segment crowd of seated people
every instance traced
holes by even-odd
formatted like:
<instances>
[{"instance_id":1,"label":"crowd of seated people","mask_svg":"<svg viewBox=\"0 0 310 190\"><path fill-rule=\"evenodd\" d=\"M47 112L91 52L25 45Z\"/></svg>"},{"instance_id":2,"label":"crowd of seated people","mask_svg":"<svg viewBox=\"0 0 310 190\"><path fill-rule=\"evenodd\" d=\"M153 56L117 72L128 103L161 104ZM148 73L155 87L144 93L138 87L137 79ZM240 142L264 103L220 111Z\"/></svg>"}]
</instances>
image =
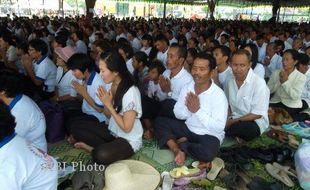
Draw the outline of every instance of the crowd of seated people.
<instances>
[{"instance_id":1,"label":"crowd of seated people","mask_svg":"<svg viewBox=\"0 0 310 190\"><path fill-rule=\"evenodd\" d=\"M210 21L210 20L163 19L125 18L120 20L113 17L91 18L81 17L51 18L47 17L39 18L34 16L33 18L16 17L12 19L6 17L0 19L0 125L8 129L0 131L0 161L11 155L12 150L2 151L2 149L9 149L8 144L19 143L23 145L17 148L31 157L23 139L30 141L43 152L47 150L45 135L47 121L37 104L43 101L49 101L60 104L64 110L64 126L66 133L66 140L76 148L83 149L90 153L94 162L106 165L131 156L143 146L143 139L155 139L160 148L169 148L174 154L176 164L183 165L187 155L199 161L201 165L206 165L214 159L225 137L235 138L239 142L248 142L262 135L269 128L268 109L282 108L296 121L303 121L309 119L309 115L302 112L310 106L310 25L305 23L246 22L235 20ZM0 167L0 176L9 178ZM76 109L66 109L67 105ZM15 123L10 120L15 116Z\"/></svg>"}]
</instances>

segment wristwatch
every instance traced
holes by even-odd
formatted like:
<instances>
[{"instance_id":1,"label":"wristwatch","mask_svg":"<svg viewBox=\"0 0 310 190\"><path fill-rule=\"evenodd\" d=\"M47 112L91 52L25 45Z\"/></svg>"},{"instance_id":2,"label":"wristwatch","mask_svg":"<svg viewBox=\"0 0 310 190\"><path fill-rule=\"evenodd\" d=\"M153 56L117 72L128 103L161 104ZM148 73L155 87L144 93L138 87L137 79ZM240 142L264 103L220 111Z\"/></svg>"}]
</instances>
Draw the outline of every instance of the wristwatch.
<instances>
[{"instance_id":1,"label":"wristwatch","mask_svg":"<svg viewBox=\"0 0 310 190\"><path fill-rule=\"evenodd\" d=\"M171 97L172 96L172 92L171 91L167 93L168 97Z\"/></svg>"}]
</instances>

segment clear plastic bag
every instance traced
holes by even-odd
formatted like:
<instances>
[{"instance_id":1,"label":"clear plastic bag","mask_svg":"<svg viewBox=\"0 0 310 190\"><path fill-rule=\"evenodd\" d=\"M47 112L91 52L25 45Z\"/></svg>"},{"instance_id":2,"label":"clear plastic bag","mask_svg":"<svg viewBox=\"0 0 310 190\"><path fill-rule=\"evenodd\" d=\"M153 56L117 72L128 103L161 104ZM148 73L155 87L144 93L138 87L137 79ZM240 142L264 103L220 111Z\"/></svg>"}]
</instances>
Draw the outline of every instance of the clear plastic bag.
<instances>
[{"instance_id":1,"label":"clear plastic bag","mask_svg":"<svg viewBox=\"0 0 310 190\"><path fill-rule=\"evenodd\" d=\"M300 144L298 149L296 153L295 154L295 165L298 178L299 182L301 187L306 190L310 190L310 140L306 139L303 139L301 144Z\"/></svg>"}]
</instances>

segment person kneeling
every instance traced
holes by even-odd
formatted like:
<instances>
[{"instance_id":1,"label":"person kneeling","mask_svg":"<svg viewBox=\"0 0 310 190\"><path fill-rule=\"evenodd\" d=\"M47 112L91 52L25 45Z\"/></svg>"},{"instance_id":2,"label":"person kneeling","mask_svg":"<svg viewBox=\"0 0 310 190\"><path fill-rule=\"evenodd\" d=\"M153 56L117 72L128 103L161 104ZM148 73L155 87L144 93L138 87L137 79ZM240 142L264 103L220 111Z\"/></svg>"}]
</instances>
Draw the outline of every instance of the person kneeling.
<instances>
[{"instance_id":1,"label":"person kneeling","mask_svg":"<svg viewBox=\"0 0 310 190\"><path fill-rule=\"evenodd\" d=\"M174 113L177 119L173 119L165 117L159 117L155 119L154 126L155 137L158 141L159 146L162 148L166 145L172 150L175 156L175 161L177 165L183 165L185 160L185 155L188 155L202 162L208 163L212 161L218 152L221 143L225 135L224 130L227 116L228 104L224 93L211 79L211 72L215 69L216 65L214 58L210 55L203 53L198 55L194 61L191 73L192 73L194 80L187 85L182 89L179 97L174 107Z\"/></svg>"}]
</instances>

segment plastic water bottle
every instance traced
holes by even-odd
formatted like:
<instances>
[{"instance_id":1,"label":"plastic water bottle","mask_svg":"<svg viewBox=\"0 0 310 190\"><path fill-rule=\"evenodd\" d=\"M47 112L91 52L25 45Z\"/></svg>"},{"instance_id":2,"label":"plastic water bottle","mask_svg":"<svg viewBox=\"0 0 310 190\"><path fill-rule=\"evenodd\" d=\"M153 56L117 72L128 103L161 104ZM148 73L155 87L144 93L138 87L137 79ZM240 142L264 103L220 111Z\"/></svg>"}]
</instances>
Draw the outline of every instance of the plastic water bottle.
<instances>
[{"instance_id":1,"label":"plastic water bottle","mask_svg":"<svg viewBox=\"0 0 310 190\"><path fill-rule=\"evenodd\" d=\"M174 180L175 179L171 178L169 172L165 171L161 174L161 175L163 179L162 190L171 190L173 186Z\"/></svg>"}]
</instances>

